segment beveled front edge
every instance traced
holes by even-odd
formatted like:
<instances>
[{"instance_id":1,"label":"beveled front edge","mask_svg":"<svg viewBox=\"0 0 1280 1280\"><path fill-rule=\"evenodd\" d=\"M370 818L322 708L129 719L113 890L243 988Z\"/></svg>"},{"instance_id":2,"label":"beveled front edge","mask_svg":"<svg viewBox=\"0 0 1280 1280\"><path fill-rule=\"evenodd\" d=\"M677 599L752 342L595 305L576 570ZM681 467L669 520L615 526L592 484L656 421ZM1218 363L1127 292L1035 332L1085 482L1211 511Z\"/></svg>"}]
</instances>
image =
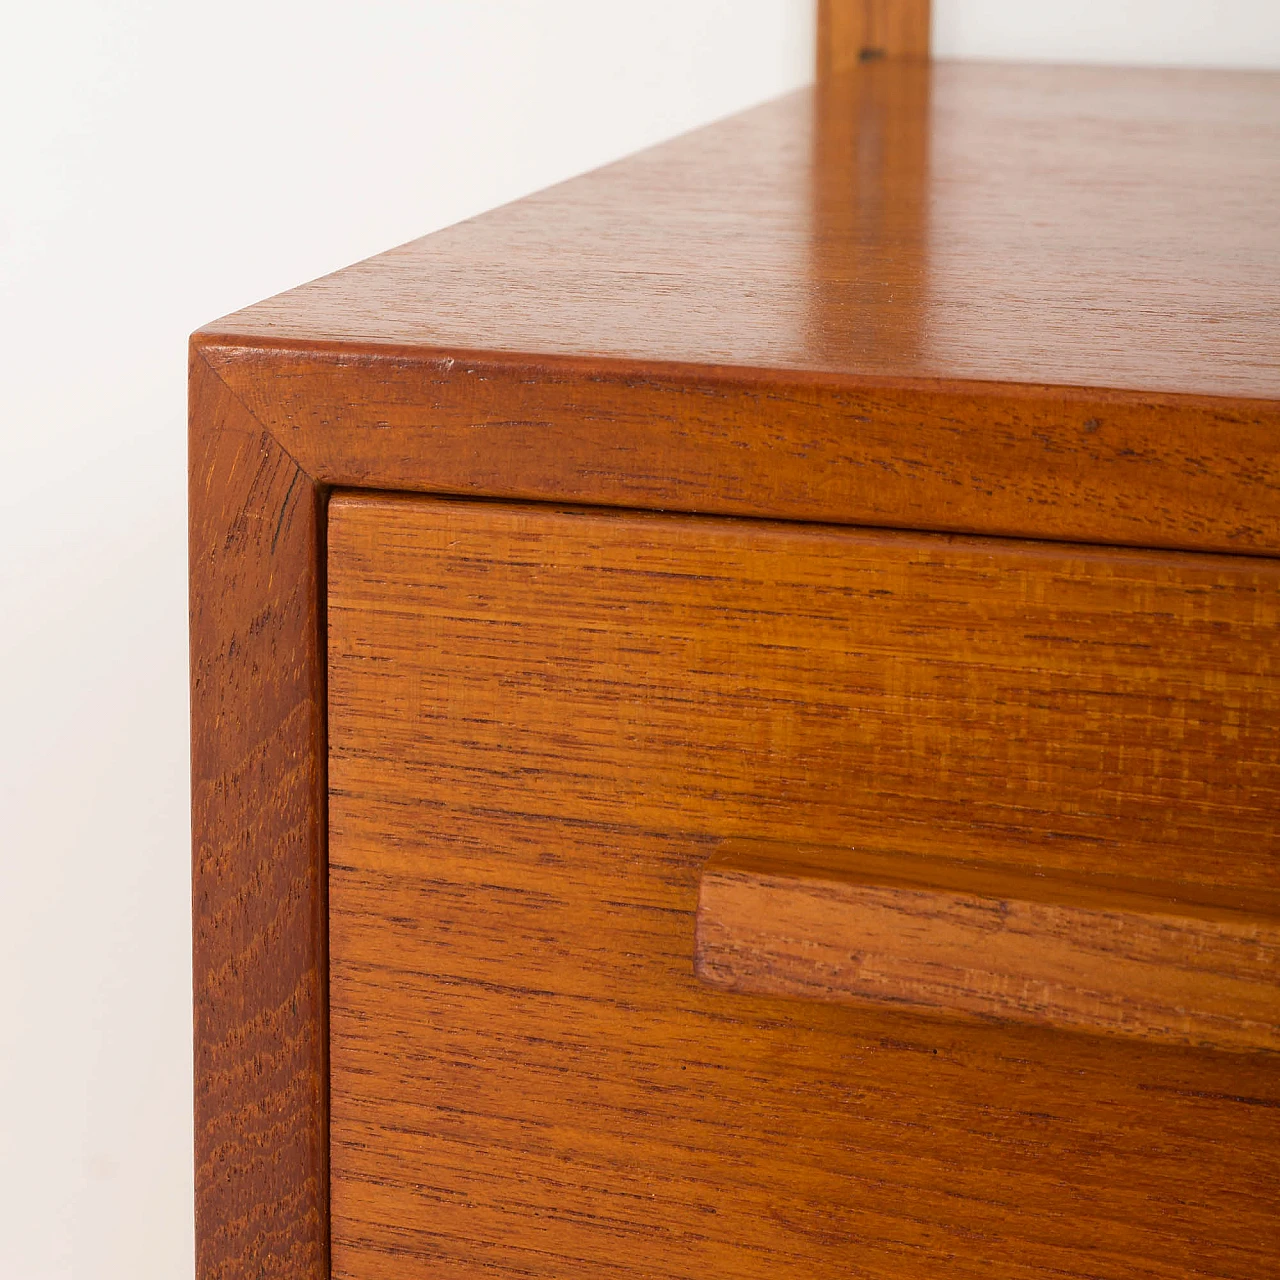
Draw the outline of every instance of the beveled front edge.
<instances>
[{"instance_id":1,"label":"beveled front edge","mask_svg":"<svg viewBox=\"0 0 1280 1280\"><path fill-rule=\"evenodd\" d=\"M1280 407L1256 402L1053 388L890 385L882 381L831 380L814 375L576 360L341 346L251 346L197 334L201 354L313 477L327 485L769 518L1106 544L1280 555Z\"/></svg>"}]
</instances>

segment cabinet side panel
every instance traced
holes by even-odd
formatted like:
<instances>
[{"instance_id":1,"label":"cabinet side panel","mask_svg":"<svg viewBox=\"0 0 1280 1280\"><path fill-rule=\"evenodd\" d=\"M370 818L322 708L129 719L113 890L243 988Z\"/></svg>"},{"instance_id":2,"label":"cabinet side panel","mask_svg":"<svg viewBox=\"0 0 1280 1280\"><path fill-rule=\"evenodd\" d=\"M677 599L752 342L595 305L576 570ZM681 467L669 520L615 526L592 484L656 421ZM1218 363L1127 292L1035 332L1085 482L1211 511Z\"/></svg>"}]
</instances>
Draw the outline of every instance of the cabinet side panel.
<instances>
[{"instance_id":1,"label":"cabinet side panel","mask_svg":"<svg viewBox=\"0 0 1280 1280\"><path fill-rule=\"evenodd\" d=\"M195 354L191 367L190 518L197 1280L321 1280L328 1276L324 855L324 746L320 546L323 494Z\"/></svg>"}]
</instances>

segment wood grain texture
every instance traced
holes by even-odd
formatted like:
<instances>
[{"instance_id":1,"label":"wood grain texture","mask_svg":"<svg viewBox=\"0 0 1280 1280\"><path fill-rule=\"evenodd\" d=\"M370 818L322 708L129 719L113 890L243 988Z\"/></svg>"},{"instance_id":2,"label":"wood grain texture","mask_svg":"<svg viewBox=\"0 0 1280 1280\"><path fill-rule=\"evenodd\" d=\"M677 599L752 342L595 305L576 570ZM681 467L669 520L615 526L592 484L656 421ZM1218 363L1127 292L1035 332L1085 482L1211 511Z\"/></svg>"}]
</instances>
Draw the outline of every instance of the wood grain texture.
<instances>
[{"instance_id":1,"label":"wood grain texture","mask_svg":"<svg viewBox=\"0 0 1280 1280\"><path fill-rule=\"evenodd\" d=\"M887 57L928 58L930 49L930 0L819 0L817 14L817 73L820 78L848 71L870 60Z\"/></svg>"},{"instance_id":2,"label":"wood grain texture","mask_svg":"<svg viewBox=\"0 0 1280 1280\"><path fill-rule=\"evenodd\" d=\"M843 841L894 816L906 842L926 821L949 856L1018 860L1264 887L1276 880L1274 713L1274 564L885 538L846 584L852 548L827 530L760 530L744 561L738 532L697 525L731 571L708 574L700 548L654 533L609 569L604 620L574 611L602 591L589 548L532 587L473 537L475 578L449 558L440 582L464 593L436 669L336 659L336 670L392 680L351 724L421 707L438 743L394 731L368 781L340 742L342 837L373 860L335 863L344 990L391 993L365 1044L358 1005L343 1006L344 1080L369 1079L342 1103L344 1261L405 1245L412 1269L431 1253L536 1275L626 1274L626 1245L639 1231L669 1274L803 1272L823 1239L867 1241L868 1274L896 1274L921 1256L975 1274L987 1249L1035 1274L1148 1275L1260 1275L1274 1256L1274 1166L1255 1140L1276 1093L1263 1068L1073 1049L1047 1063L1038 1041L961 1039L941 1093L926 1095L946 1045L922 1028L923 1052L846 1009L779 1021L775 1001L726 1018L686 971L696 867L720 835ZM199 1269L201 1280L326 1274L322 507L331 484L1269 555L1280 553L1280 365L1275 354L1280 195L1280 76L914 65L885 60L229 316L195 335L192 374L192 605ZM730 1209L716 1208L727 1175L709 1110L728 1059L770 1089L727 1099L742 1157ZM377 1181L377 1161L417 1160L426 1122L457 1159L439 1183ZM539 1089L505 1112L500 1099L529 1076L583 1082L599 1135ZM400 1227L390 1199L417 1212L435 1185L445 1214L480 1213L470 1236ZM791 652L759 637L774 586L816 626ZM396 1051L410 1122L385 1133L375 1094ZM700 583L705 618L674 596L642 627L641 593L678 580ZM906 1168L922 1106L947 1155ZM412 1093L419 1076L460 1091L463 1120ZM1091 1246L1052 1217L1079 1202L1103 1225ZM779 1135L795 1136L796 1193L775 1193ZM569 870L613 894L592 904L540 877ZM553 968L548 987L511 990L508 962ZM830 1113L870 1098L867 1124L831 1138ZM533 1220L574 1239L568 1259L541 1252ZM1188 1163L1223 1171L1214 1196L1184 1187ZM960 1131L976 1132L994 1181L966 1166ZM540 1043L538 1025L576 1011L581 1031ZM560 620L536 612L558 573L567 575ZM468 932L476 903L484 923L452 964L448 928ZM1044 1141L1027 1114L1066 1091ZM611 679L635 661L622 701L578 677ZM1013 1247L997 1203L1018 1180ZM917 1179L926 1204L903 1217L903 1179ZM530 638L514 675L499 639ZM580 718L538 720L541 694ZM823 778L880 778L836 796ZM880 590L904 596L887 634ZM495 545L520 542L495 506ZM422 849L441 852L440 878L422 872ZM667 965L655 997L645 965ZM707 1034L717 1056L687 1060ZM1005 652L994 623L1023 637Z\"/></svg>"},{"instance_id":3,"label":"wood grain texture","mask_svg":"<svg viewBox=\"0 0 1280 1280\"><path fill-rule=\"evenodd\" d=\"M1280 622L1280 561L632 513L351 495L342 497L331 525L331 561L347 582L368 571L375 590L419 602L433 575L483 599L489 628L513 628L535 685L562 667L601 692L581 752L557 766L582 773L583 800L593 794L595 770L616 768L634 749L631 734L657 735L666 747L615 797L640 824L705 823L708 837L752 837L761 805L778 837L817 845L870 843L881 849L1089 874L1115 874L1268 891L1280 884L1280 690L1276 638ZM413 660L449 669L453 651L423 633ZM376 528L387 544L348 536L346 528ZM488 632L483 626L464 640L469 653Z\"/></svg>"},{"instance_id":4,"label":"wood grain texture","mask_svg":"<svg viewBox=\"0 0 1280 1280\"><path fill-rule=\"evenodd\" d=\"M1280 73L885 61L760 106L395 249L226 317L200 331L207 343L293 349L400 350L444 367L450 357L581 361L606 374L612 361L890 381L894 385L947 380L1044 388L1077 387L1276 401L1280 387L1273 323L1280 291L1274 252L1280 220ZM903 232L877 221L849 228L848 205L896 176L923 214ZM922 136L915 173L884 168L880 152L898 130ZM854 115L843 152L818 147L816 134Z\"/></svg>"},{"instance_id":5,"label":"wood grain texture","mask_svg":"<svg viewBox=\"0 0 1280 1280\"><path fill-rule=\"evenodd\" d=\"M195 352L191 364L190 515L197 1280L327 1280L327 1065L325 936L322 543L322 494Z\"/></svg>"},{"instance_id":6,"label":"wood grain texture","mask_svg":"<svg viewBox=\"0 0 1280 1280\"><path fill-rule=\"evenodd\" d=\"M322 279L209 326L197 338L206 357L311 476L335 484L1195 549L1280 553L1280 368L1274 330L1280 307L1280 75L883 63L746 113Z\"/></svg>"},{"instance_id":7,"label":"wood grain texture","mask_svg":"<svg viewBox=\"0 0 1280 1280\"><path fill-rule=\"evenodd\" d=\"M709 858L700 876L693 967L700 980L729 991L850 1003L873 1002L1233 1051L1280 1050L1280 911L1266 911L1255 895L1236 894L1230 903L1192 887L1108 879L1104 882L873 850L778 846L728 841Z\"/></svg>"},{"instance_id":8,"label":"wood grain texture","mask_svg":"<svg viewBox=\"0 0 1280 1280\"><path fill-rule=\"evenodd\" d=\"M743 1280L946 1277L1264 1280L1280 1257L1280 1086L1274 1054L1230 1054L714 991L695 979L691 962L699 870L722 837L847 843L871 825L910 844L929 829L940 852L1083 874L1116 872L1272 891L1277 879L1274 615L1279 566L1266 560L1071 548L731 521L347 494L330 502L330 897L333 1273L340 1280L733 1276Z\"/></svg>"}]
</instances>

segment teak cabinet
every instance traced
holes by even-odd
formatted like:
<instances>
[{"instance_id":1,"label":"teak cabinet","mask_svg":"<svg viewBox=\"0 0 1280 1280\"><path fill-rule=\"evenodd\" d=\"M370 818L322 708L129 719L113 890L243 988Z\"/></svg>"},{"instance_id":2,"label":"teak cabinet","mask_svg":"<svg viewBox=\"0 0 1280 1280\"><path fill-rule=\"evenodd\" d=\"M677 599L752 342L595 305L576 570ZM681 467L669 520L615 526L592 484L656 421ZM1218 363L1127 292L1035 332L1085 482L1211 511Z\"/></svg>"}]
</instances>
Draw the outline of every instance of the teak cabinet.
<instances>
[{"instance_id":1,"label":"teak cabinet","mask_svg":"<svg viewBox=\"0 0 1280 1280\"><path fill-rule=\"evenodd\" d=\"M199 1280L724 1277L728 1280L947 1277L1264 1280L1280 1259L1280 76L951 65L882 60L259 304L199 331L192 343L192 569Z\"/></svg>"}]
</instances>

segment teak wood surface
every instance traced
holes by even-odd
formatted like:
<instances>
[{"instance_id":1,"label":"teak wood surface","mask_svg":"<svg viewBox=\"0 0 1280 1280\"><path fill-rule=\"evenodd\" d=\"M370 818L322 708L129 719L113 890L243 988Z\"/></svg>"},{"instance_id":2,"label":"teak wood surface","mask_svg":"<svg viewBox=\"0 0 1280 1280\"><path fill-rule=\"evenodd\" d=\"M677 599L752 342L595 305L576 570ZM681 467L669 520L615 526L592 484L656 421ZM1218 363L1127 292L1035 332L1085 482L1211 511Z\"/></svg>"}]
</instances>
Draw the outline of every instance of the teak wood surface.
<instances>
[{"instance_id":1,"label":"teak wood surface","mask_svg":"<svg viewBox=\"0 0 1280 1280\"><path fill-rule=\"evenodd\" d=\"M480 662L484 629L520 638L509 661L527 660L500 681L514 699L527 683L569 696L580 680L596 691L582 756L559 753L542 736L555 721L527 728L530 752L552 752L566 788L585 802L604 786L594 771L608 768L608 803L666 831L677 811L709 837L774 837L1056 870L1273 894L1280 883L1280 673L1280 561L793 524L436 500L391 495L330 499L330 683L341 666L332 629L344 618L345 591L380 592L379 623L426 610L434 574L445 611L476 607L485 621L455 636L456 650L433 640L434 614L405 636L410 686L370 685L369 717L386 717L387 768L431 726L414 697L412 681L439 688L442 717L471 714L466 664ZM351 733L355 705L330 689L330 763L342 757L334 735ZM433 785L466 787L475 761L432 761ZM360 638L385 656L352 656L360 669L381 669L399 654L393 638ZM519 741L505 739L512 760L494 766L525 794ZM664 744L639 769L619 763L639 748L632 735ZM503 798L499 777L484 776L495 805Z\"/></svg>"},{"instance_id":2,"label":"teak wood surface","mask_svg":"<svg viewBox=\"0 0 1280 1280\"><path fill-rule=\"evenodd\" d=\"M332 1263L341 1280L450 1276L823 1278L916 1276L1272 1277L1280 1241L1280 1087L1274 1054L1216 1054L1009 1026L976 1029L895 1012L715 992L694 978L694 914L703 860L724 836L842 843L868 829L901 848L980 852L992 863L1025 860L1080 876L1126 872L1273 893L1279 856L1274 639L1280 565L1250 558L1098 550L753 522L341 493L331 499L329 531Z\"/></svg>"},{"instance_id":3,"label":"teak wood surface","mask_svg":"<svg viewBox=\"0 0 1280 1280\"><path fill-rule=\"evenodd\" d=\"M732 991L849 1003L869 1002L1227 1050L1280 1052L1280 894L1207 892L1200 886L1166 885L1118 876L1086 878L877 850L779 846L757 841L727 842L713 853L700 873L693 970L702 981Z\"/></svg>"},{"instance_id":4,"label":"teak wood surface","mask_svg":"<svg viewBox=\"0 0 1280 1280\"><path fill-rule=\"evenodd\" d=\"M1268 555L1280 553L1280 382L1274 342L1280 76L909 64L885 60L379 257L210 325L193 337L191 363L191 520L198 1271L201 1280L322 1279L328 1275L324 507L332 485ZM1137 1048L1127 1063L1190 1065L1175 1085L1124 1084L1119 1108L1146 1106L1152 1144L1183 1133L1187 1107L1222 1127L1219 1146L1179 1146L1188 1160L1223 1166L1252 1206L1273 1177L1244 1141L1273 1115L1269 1077L1216 1076L1198 1059ZM1274 865L1203 838L1195 858L1151 841L1154 862L1261 885ZM1083 1089L1101 1115L1116 1115L1096 1070ZM1168 1208L1185 1241L1199 1211ZM989 1097L1014 1068L1006 1063L975 1096ZM679 846L679 893L687 896L691 863ZM1034 1111L1030 1074L1012 1089ZM1106 1142L1090 1175L1105 1181Z\"/></svg>"},{"instance_id":5,"label":"teak wood surface","mask_svg":"<svg viewBox=\"0 0 1280 1280\"><path fill-rule=\"evenodd\" d=\"M323 493L195 353L191 366L190 528L196 1198L197 1274L200 1280L247 1280L251 1277L327 1278L327 1026L324 834L325 754L322 575Z\"/></svg>"},{"instance_id":6,"label":"teak wood surface","mask_svg":"<svg viewBox=\"0 0 1280 1280\"><path fill-rule=\"evenodd\" d=\"M928 58L930 44L930 0L819 0L817 11L817 73L820 78L848 71L867 61L887 57Z\"/></svg>"},{"instance_id":7,"label":"teak wood surface","mask_svg":"<svg viewBox=\"0 0 1280 1280\"><path fill-rule=\"evenodd\" d=\"M210 325L196 337L201 354L305 471L321 483L1212 550L1280 553L1280 363L1277 359L1275 246L1280 240L1280 75L883 62L725 121L367 261Z\"/></svg>"}]
</instances>

